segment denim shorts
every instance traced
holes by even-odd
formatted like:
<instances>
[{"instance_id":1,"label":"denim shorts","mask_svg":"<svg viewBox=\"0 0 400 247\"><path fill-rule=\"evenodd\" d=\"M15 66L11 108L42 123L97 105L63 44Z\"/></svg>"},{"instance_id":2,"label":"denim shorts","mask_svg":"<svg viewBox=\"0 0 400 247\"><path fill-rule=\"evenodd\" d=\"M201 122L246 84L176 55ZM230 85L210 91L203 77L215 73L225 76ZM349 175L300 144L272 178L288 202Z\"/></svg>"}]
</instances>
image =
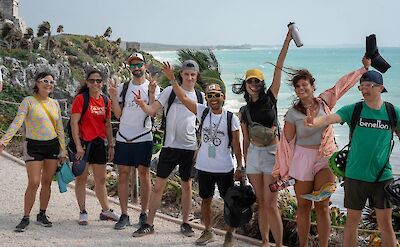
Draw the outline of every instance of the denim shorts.
<instances>
[{"instance_id":1,"label":"denim shorts","mask_svg":"<svg viewBox=\"0 0 400 247\"><path fill-rule=\"evenodd\" d=\"M254 145L250 143L250 145L247 152L246 163L246 173L249 174L271 174L272 172L273 167L275 163L275 155L277 146L276 144L264 147L259 147Z\"/></svg>"}]
</instances>

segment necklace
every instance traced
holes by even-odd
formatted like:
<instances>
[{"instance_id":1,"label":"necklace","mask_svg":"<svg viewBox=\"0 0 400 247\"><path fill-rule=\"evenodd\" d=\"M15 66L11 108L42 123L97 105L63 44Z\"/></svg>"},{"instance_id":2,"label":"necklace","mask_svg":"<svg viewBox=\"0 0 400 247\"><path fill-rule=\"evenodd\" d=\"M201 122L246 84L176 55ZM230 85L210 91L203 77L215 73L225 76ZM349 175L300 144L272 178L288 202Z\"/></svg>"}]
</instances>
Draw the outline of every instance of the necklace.
<instances>
[{"instance_id":1,"label":"necklace","mask_svg":"<svg viewBox=\"0 0 400 247\"><path fill-rule=\"evenodd\" d=\"M307 105L303 104L304 108L312 108L314 106L314 102L310 103L312 104Z\"/></svg>"}]
</instances>

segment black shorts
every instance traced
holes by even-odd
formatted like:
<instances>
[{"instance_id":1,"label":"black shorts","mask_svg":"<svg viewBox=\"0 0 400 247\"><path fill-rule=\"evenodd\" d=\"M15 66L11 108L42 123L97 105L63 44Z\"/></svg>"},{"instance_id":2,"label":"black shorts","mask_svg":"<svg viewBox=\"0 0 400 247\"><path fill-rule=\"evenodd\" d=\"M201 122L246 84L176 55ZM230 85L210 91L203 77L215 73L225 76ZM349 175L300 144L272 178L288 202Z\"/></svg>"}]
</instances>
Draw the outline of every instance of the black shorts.
<instances>
[{"instance_id":1,"label":"black shorts","mask_svg":"<svg viewBox=\"0 0 400 247\"><path fill-rule=\"evenodd\" d=\"M120 165L131 166L138 167L138 165L143 165L141 166L149 167L151 162L153 143L152 141L141 142L137 143L132 143L118 142L117 140L115 148L114 163Z\"/></svg>"},{"instance_id":2,"label":"black shorts","mask_svg":"<svg viewBox=\"0 0 400 247\"><path fill-rule=\"evenodd\" d=\"M391 204L386 197L384 187L388 184L394 180L392 179L380 182L366 182L349 178L345 178L344 183L344 190L345 194L344 199L344 206L349 209L356 210L362 210L366 203L367 199L371 208L375 208L382 209L391 208Z\"/></svg>"},{"instance_id":3,"label":"black shorts","mask_svg":"<svg viewBox=\"0 0 400 247\"><path fill-rule=\"evenodd\" d=\"M179 165L179 174L182 181L189 181L190 178L192 178L193 159L195 151L193 150L188 150L172 148L162 148L161 152L159 156L159 162L157 168L157 176L161 178L167 178L172 172L177 165Z\"/></svg>"},{"instance_id":4,"label":"black shorts","mask_svg":"<svg viewBox=\"0 0 400 247\"><path fill-rule=\"evenodd\" d=\"M46 159L56 159L60 158L58 156L60 152L60 147L58 138L55 138L51 140L42 141L40 140L35 140L27 138L26 139L24 143L23 150L24 161L42 161Z\"/></svg>"},{"instance_id":5,"label":"black shorts","mask_svg":"<svg viewBox=\"0 0 400 247\"><path fill-rule=\"evenodd\" d=\"M91 146L89 152L88 159L88 163L91 164L106 164L107 162L107 153L105 143L103 139L101 138L97 138L91 141Z\"/></svg>"},{"instance_id":6,"label":"black shorts","mask_svg":"<svg viewBox=\"0 0 400 247\"><path fill-rule=\"evenodd\" d=\"M213 173L200 170L196 170L198 171L199 189L199 196L203 199L205 199L213 197L215 189L215 184L217 184L219 193L221 198L225 198L224 197L228 188L234 185L234 172L233 168L230 172L226 173Z\"/></svg>"}]
</instances>

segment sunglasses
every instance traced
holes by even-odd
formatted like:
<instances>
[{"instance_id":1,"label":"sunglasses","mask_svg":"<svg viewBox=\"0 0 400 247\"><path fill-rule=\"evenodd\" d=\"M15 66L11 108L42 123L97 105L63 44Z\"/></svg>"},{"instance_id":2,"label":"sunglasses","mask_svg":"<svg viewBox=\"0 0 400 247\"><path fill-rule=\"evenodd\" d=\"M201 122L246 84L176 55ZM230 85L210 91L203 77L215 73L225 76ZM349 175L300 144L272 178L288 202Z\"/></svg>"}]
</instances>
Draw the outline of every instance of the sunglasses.
<instances>
[{"instance_id":1,"label":"sunglasses","mask_svg":"<svg viewBox=\"0 0 400 247\"><path fill-rule=\"evenodd\" d=\"M56 81L54 80L53 80L42 79L38 81L45 83L43 84L51 85L55 84Z\"/></svg>"},{"instance_id":2,"label":"sunglasses","mask_svg":"<svg viewBox=\"0 0 400 247\"><path fill-rule=\"evenodd\" d=\"M128 66L132 69L138 68L142 68L144 65L144 63L139 63L135 64L131 64Z\"/></svg>"},{"instance_id":3,"label":"sunglasses","mask_svg":"<svg viewBox=\"0 0 400 247\"><path fill-rule=\"evenodd\" d=\"M261 80L254 78L252 78L246 81L247 84L254 84L258 85L262 83L264 81L259 81Z\"/></svg>"},{"instance_id":4,"label":"sunglasses","mask_svg":"<svg viewBox=\"0 0 400 247\"><path fill-rule=\"evenodd\" d=\"M358 87L359 91L360 90L363 88L371 88L379 86L379 84L371 83L367 83L363 84L360 84Z\"/></svg>"},{"instance_id":5,"label":"sunglasses","mask_svg":"<svg viewBox=\"0 0 400 247\"><path fill-rule=\"evenodd\" d=\"M210 92L212 93L207 93L206 96L209 100L210 99L214 97L218 98L224 95L222 94L224 93L218 93Z\"/></svg>"},{"instance_id":6,"label":"sunglasses","mask_svg":"<svg viewBox=\"0 0 400 247\"><path fill-rule=\"evenodd\" d=\"M99 84L103 82L103 80L101 79L87 79L88 82L92 84L95 83Z\"/></svg>"}]
</instances>

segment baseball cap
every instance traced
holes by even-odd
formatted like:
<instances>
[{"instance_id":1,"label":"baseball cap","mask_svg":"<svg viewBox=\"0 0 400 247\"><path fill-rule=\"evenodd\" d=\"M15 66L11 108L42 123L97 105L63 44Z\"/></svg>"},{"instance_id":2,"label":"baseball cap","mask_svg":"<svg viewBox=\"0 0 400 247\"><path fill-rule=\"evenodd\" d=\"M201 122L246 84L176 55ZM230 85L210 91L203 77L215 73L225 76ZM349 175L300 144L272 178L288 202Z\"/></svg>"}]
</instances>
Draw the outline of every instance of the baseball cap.
<instances>
[{"instance_id":1,"label":"baseball cap","mask_svg":"<svg viewBox=\"0 0 400 247\"><path fill-rule=\"evenodd\" d=\"M127 59L127 63L130 63L131 61L136 59L137 60L142 60L140 61L146 62L144 57L141 53L137 52L133 52Z\"/></svg>"},{"instance_id":2,"label":"baseball cap","mask_svg":"<svg viewBox=\"0 0 400 247\"><path fill-rule=\"evenodd\" d=\"M246 71L245 81L246 79L246 81L252 78L255 78L261 81L264 81L264 75L262 71L258 69L250 69Z\"/></svg>"},{"instance_id":3,"label":"baseball cap","mask_svg":"<svg viewBox=\"0 0 400 247\"><path fill-rule=\"evenodd\" d=\"M382 75L378 72L373 70L370 70L363 74L360 79L360 83L366 81L374 82L375 83L381 85L383 85L383 79ZM384 88L382 92L387 92L386 88Z\"/></svg>"},{"instance_id":4,"label":"baseball cap","mask_svg":"<svg viewBox=\"0 0 400 247\"><path fill-rule=\"evenodd\" d=\"M199 66L196 61L192 60L186 60L182 63L181 70L182 71L186 69L193 69L197 71L198 73L199 71Z\"/></svg>"},{"instance_id":5,"label":"baseball cap","mask_svg":"<svg viewBox=\"0 0 400 247\"><path fill-rule=\"evenodd\" d=\"M207 86L205 91L206 93L213 92L222 92L223 94L223 91L220 85L216 83L213 83Z\"/></svg>"}]
</instances>

